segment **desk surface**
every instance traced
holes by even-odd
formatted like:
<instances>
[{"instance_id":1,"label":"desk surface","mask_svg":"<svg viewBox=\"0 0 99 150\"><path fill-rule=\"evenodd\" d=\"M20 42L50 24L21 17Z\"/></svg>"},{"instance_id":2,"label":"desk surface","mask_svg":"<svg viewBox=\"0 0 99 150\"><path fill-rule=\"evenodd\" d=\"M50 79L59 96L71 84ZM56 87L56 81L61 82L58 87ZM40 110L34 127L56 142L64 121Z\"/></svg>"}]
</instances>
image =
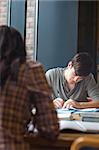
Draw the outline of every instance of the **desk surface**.
<instances>
[{"instance_id":1,"label":"desk surface","mask_svg":"<svg viewBox=\"0 0 99 150\"><path fill-rule=\"evenodd\" d=\"M42 148L47 150L47 148L56 149L54 148L58 149L57 148L61 150L65 150L64 149L66 150L66 148L68 149L71 145L74 140L79 137L84 136L94 137L99 138L99 134L93 133L84 133L80 132L82 133L78 132L80 133L76 132L69 132L71 133L67 132L63 132L65 133L60 133L60 134L57 140L53 142L49 140L47 140L38 136L39 135L35 135L25 136L25 140L30 143L31 147L39 148L43 149Z\"/></svg>"}]
</instances>

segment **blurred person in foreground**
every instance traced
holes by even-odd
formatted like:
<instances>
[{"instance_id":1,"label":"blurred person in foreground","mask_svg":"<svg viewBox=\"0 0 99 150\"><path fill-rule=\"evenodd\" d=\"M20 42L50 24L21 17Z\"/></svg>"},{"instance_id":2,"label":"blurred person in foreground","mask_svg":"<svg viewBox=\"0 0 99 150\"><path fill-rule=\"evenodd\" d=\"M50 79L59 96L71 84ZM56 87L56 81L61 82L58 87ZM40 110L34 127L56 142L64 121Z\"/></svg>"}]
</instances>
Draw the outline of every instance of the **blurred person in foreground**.
<instances>
[{"instance_id":1,"label":"blurred person in foreground","mask_svg":"<svg viewBox=\"0 0 99 150\"><path fill-rule=\"evenodd\" d=\"M99 109L99 88L96 82L92 73L91 74L92 64L92 60L89 54L85 52L80 52L82 53L77 53L70 61L67 66L68 67L60 68L59 67L50 69L46 72L46 77L50 86L53 90L53 102L56 108L81 108L79 109L85 108L89 108L98 107Z\"/></svg>"},{"instance_id":2,"label":"blurred person in foreground","mask_svg":"<svg viewBox=\"0 0 99 150\"><path fill-rule=\"evenodd\" d=\"M28 144L24 141L24 137L26 124L31 117L31 103L36 110L36 114L34 115L35 125L38 131L38 133L41 136L51 140L55 140L58 136L59 132L59 126L57 118L57 115L53 104L51 100L51 92L46 80L42 65L40 63L34 62L26 62L26 51L24 46L24 42L20 33L14 28L6 26L0 26L0 150L28 150L30 149Z\"/></svg>"}]
</instances>

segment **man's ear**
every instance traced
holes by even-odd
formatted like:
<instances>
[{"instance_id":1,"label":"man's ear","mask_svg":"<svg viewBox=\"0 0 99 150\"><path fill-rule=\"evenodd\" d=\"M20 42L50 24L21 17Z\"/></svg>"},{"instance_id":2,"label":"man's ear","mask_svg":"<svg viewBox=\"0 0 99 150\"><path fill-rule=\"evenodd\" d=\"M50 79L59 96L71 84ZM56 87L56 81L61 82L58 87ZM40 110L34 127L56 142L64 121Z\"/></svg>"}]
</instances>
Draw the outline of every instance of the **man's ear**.
<instances>
[{"instance_id":1,"label":"man's ear","mask_svg":"<svg viewBox=\"0 0 99 150\"><path fill-rule=\"evenodd\" d=\"M69 62L67 67L70 68L72 68L72 61Z\"/></svg>"}]
</instances>

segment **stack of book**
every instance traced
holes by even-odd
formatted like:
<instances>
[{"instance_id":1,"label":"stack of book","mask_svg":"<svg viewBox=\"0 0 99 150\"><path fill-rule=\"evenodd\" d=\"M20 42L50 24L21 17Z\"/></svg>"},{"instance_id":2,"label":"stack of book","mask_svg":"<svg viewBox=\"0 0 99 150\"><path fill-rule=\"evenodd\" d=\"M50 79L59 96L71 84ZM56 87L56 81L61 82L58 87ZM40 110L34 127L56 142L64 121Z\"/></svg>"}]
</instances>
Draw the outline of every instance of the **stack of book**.
<instances>
[{"instance_id":1,"label":"stack of book","mask_svg":"<svg viewBox=\"0 0 99 150\"><path fill-rule=\"evenodd\" d=\"M59 120L72 120L70 121L75 120L83 121L92 122L99 122L99 108L89 108L91 109L87 108L89 109L57 109L57 112Z\"/></svg>"},{"instance_id":2,"label":"stack of book","mask_svg":"<svg viewBox=\"0 0 99 150\"><path fill-rule=\"evenodd\" d=\"M99 107L98 109L96 108L92 108L88 109L57 109L57 114L59 119L60 129L60 130L67 129L72 129L81 131L86 132L99 132Z\"/></svg>"},{"instance_id":3,"label":"stack of book","mask_svg":"<svg viewBox=\"0 0 99 150\"><path fill-rule=\"evenodd\" d=\"M99 122L99 111L94 112L96 111L77 111L71 114L72 115L72 119L75 120L79 120L87 122Z\"/></svg>"}]
</instances>

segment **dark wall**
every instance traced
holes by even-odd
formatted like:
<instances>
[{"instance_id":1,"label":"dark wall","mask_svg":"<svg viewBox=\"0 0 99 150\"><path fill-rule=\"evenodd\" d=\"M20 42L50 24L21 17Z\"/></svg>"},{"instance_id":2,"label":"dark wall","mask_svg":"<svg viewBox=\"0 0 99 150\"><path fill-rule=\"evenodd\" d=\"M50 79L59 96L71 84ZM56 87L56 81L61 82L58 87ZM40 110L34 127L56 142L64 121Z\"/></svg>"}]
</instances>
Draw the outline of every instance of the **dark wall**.
<instances>
[{"instance_id":1,"label":"dark wall","mask_svg":"<svg viewBox=\"0 0 99 150\"><path fill-rule=\"evenodd\" d=\"M78 19L78 2L76 1L59 1L55 0L51 1L39 0L39 9L38 28L38 43L37 56L37 60L43 63L46 70L53 67L62 66L66 66L67 63L71 58L77 51L77 37Z\"/></svg>"},{"instance_id":2,"label":"dark wall","mask_svg":"<svg viewBox=\"0 0 99 150\"><path fill-rule=\"evenodd\" d=\"M89 53L91 56L93 60L93 67L92 71L95 77L96 79L97 77L97 66L96 68L97 60L97 46L96 48L97 42L96 44L97 40L97 8L96 10L97 6L97 3L94 1L80 1L79 4L79 9L78 14L79 12L78 25L78 51L80 52L84 51Z\"/></svg>"}]
</instances>

